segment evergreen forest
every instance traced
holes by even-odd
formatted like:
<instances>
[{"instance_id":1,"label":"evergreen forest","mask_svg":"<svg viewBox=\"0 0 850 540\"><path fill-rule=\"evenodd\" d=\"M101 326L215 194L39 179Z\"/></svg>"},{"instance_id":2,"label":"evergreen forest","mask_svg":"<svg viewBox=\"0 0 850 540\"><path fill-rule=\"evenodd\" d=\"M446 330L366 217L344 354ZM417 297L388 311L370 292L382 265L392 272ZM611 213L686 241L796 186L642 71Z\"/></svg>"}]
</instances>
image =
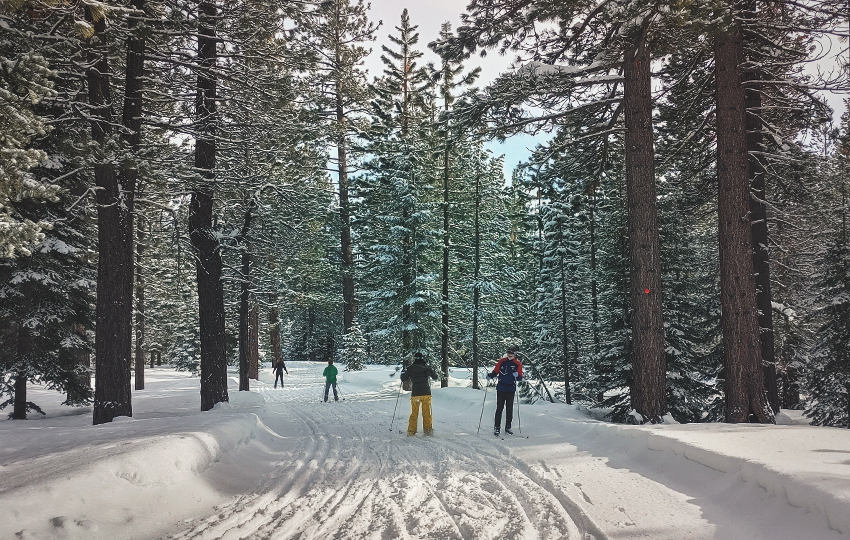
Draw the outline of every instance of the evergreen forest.
<instances>
[{"instance_id":1,"label":"evergreen forest","mask_svg":"<svg viewBox=\"0 0 850 540\"><path fill-rule=\"evenodd\" d=\"M132 393L145 390L144 370L163 363L200 374L200 410L228 401L227 369L239 367L239 390L248 390L263 361L333 359L356 371L369 364L406 365L421 351L448 386L448 366L470 367L475 387L508 346L517 346L526 374L521 396L586 406L617 422L773 422L781 408L802 409L813 424L850 428L850 115L825 96L842 96L848 87L850 16L845 2L764 0L470 0L459 25L444 24L430 43L419 42L420 28L401 5L396 20L374 21L364 0L1 0L0 22L0 408L17 420L42 413L27 397L27 385L42 384L64 393L68 405L92 405L94 425L132 414ZM540 142L509 176L490 142L530 133ZM498 53L514 58L512 68L490 81L481 80L479 63ZM382 73L367 73L363 63L369 54L381 56Z\"/></svg>"}]
</instances>

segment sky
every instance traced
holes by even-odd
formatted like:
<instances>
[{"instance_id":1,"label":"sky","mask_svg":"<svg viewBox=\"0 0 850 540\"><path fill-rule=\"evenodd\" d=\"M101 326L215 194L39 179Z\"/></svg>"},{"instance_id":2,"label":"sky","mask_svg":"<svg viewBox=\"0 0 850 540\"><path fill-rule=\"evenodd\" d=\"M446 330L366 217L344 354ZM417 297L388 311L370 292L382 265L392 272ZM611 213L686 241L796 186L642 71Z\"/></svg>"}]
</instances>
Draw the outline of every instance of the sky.
<instances>
[{"instance_id":1,"label":"sky","mask_svg":"<svg viewBox=\"0 0 850 540\"><path fill-rule=\"evenodd\" d=\"M381 45L391 45L387 37L389 34L398 35L395 27L400 25L400 19L403 8L407 8L412 26L417 24L420 37L418 47L425 55L422 61L423 65L432 62L438 65L438 57L426 46L437 38L443 22L450 22L454 30L461 24L460 16L467 4L466 0L434 0L403 3L396 0L372 0L369 12L370 20L384 22L377 33L378 38L373 46L373 51L365 65L370 74L370 78L383 73L384 66L380 59L382 52ZM487 143L486 147L493 152L494 156L505 155L504 169L506 179L510 180L513 169L521 161L527 160L532 149L540 138L528 135L519 134L502 143L493 141ZM497 51L490 51L484 59L475 54L467 62L470 68L481 67L482 73L475 85L480 88L491 82L501 73L510 69L513 58L499 55Z\"/></svg>"},{"instance_id":2,"label":"sky","mask_svg":"<svg viewBox=\"0 0 850 540\"><path fill-rule=\"evenodd\" d=\"M119 417L107 424L92 426L92 407L62 407L62 395L31 384L27 396L47 412L22 421L0 417L0 539L111 540L409 539L738 540L837 540L850 538L850 430L807 426L799 414L788 410L778 416L783 425L675 424L648 426L615 425L595 418L580 407L557 403L517 403L512 435L493 436L494 389L472 390L469 369L452 369L448 389L432 385L433 435L406 436L410 394L401 390L395 366L369 366L362 372L340 371L340 402L322 403L324 363L289 362L284 387L274 388L272 371L267 363L248 392L238 392L238 372L229 372L230 402L200 413L199 378L164 366L145 370L146 389L133 392L133 417Z\"/></svg>"}]
</instances>

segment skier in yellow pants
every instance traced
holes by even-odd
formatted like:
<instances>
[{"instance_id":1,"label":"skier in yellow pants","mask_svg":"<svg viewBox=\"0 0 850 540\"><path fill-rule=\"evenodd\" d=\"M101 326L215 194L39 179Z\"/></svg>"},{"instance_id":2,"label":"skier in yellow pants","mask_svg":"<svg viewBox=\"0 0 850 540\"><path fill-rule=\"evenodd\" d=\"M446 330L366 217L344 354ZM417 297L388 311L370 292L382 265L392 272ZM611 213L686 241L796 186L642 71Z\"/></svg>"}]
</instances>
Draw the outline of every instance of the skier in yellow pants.
<instances>
[{"instance_id":1,"label":"skier in yellow pants","mask_svg":"<svg viewBox=\"0 0 850 540\"><path fill-rule=\"evenodd\" d=\"M412 384L411 405L411 413L408 424L407 435L412 436L416 435L420 406L422 410L424 435L433 435L433 428L431 410L431 400L430 379L437 380L438 376L431 367L427 365L422 354L418 351L414 356L414 361L412 365L401 373L401 381L411 380Z\"/></svg>"}]
</instances>

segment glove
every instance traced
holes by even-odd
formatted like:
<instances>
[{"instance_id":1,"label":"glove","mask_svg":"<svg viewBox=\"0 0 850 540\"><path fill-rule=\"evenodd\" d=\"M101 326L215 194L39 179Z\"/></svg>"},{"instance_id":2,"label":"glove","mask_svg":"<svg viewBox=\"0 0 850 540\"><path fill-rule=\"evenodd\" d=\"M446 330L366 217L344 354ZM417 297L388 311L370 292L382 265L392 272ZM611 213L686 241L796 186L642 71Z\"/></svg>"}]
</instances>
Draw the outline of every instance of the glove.
<instances>
[{"instance_id":1,"label":"glove","mask_svg":"<svg viewBox=\"0 0 850 540\"><path fill-rule=\"evenodd\" d=\"M513 375L515 379L519 379L520 377L520 376L518 372L514 372Z\"/></svg>"},{"instance_id":2,"label":"glove","mask_svg":"<svg viewBox=\"0 0 850 540\"><path fill-rule=\"evenodd\" d=\"M494 376L490 373L489 372L486 376L486 378L488 381L492 379L493 377Z\"/></svg>"}]
</instances>

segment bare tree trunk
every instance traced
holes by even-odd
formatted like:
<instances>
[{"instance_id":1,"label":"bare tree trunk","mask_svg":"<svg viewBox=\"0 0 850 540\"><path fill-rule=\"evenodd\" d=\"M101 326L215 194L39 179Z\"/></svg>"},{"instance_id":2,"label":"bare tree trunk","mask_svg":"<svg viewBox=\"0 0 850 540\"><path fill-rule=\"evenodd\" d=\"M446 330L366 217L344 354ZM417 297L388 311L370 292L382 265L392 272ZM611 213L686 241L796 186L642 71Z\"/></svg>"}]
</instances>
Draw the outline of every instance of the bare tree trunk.
<instances>
[{"instance_id":1,"label":"bare tree trunk","mask_svg":"<svg viewBox=\"0 0 850 540\"><path fill-rule=\"evenodd\" d=\"M743 58L743 41L740 26L736 26L728 32L718 31L715 36L715 50L717 130L718 224L720 257L721 298L726 399L726 421L732 423L755 421L765 423L773 423L773 414L764 392L753 264L752 235L749 217L750 199L746 131L745 97L740 69Z\"/></svg>"},{"instance_id":2,"label":"bare tree trunk","mask_svg":"<svg viewBox=\"0 0 850 540\"><path fill-rule=\"evenodd\" d=\"M250 273L251 261L249 244L247 237L252 217L253 200L249 198L246 202L246 210L240 238L242 252L241 257L242 261L241 268L241 289L239 307L239 391L249 391L250 352L250 322L249 318L250 304L250 285L251 277Z\"/></svg>"},{"instance_id":3,"label":"bare tree trunk","mask_svg":"<svg viewBox=\"0 0 850 540\"><path fill-rule=\"evenodd\" d=\"M272 365L276 365L282 358L282 353L280 329L278 299L276 293L270 297L269 322L269 333L272 355Z\"/></svg>"},{"instance_id":4,"label":"bare tree trunk","mask_svg":"<svg viewBox=\"0 0 850 540\"><path fill-rule=\"evenodd\" d=\"M339 180L340 225L343 291L343 324L344 334L348 334L353 325L356 312L354 293L355 289L354 278L353 244L351 237L349 196L348 187L347 142L345 131L345 120L342 90L342 81L336 81L336 110L338 126L341 132L337 141L337 149Z\"/></svg>"},{"instance_id":5,"label":"bare tree trunk","mask_svg":"<svg viewBox=\"0 0 850 540\"><path fill-rule=\"evenodd\" d=\"M767 219L766 190L766 179L765 170L759 156L763 149L763 126L760 119L762 103L761 88L756 82L761 78L759 73L751 70L743 73L743 80L748 83L744 86L747 114L746 118L749 173L751 184L751 194L750 203L753 250L753 261L757 299L761 359L764 373L764 383L768 400L774 412L779 412L780 403L776 375L776 358L772 314L772 299L770 279L769 233ZM745 7L744 17L753 21L756 16L756 0L747 0Z\"/></svg>"},{"instance_id":6,"label":"bare tree trunk","mask_svg":"<svg viewBox=\"0 0 850 540\"><path fill-rule=\"evenodd\" d=\"M561 319L562 341L562 356L563 374L565 386L565 400L567 404L572 404L571 393L570 363L569 350L569 337L567 310L567 301L566 292L567 286L564 255L560 255L561 301Z\"/></svg>"},{"instance_id":7,"label":"bare tree trunk","mask_svg":"<svg viewBox=\"0 0 850 540\"><path fill-rule=\"evenodd\" d=\"M80 384L91 388L91 353L86 349L80 352L78 358L79 364L85 368L85 373L80 375L79 380ZM81 324L74 324L74 333L78 335L84 343L86 340L86 327Z\"/></svg>"},{"instance_id":8,"label":"bare tree trunk","mask_svg":"<svg viewBox=\"0 0 850 540\"><path fill-rule=\"evenodd\" d=\"M132 181L126 185L120 184L113 165L105 159L94 167L94 176L97 187L98 223L98 263L95 352L96 356L96 378L93 414L93 425L106 423L118 416L132 416L130 382L131 378L133 287L133 194L134 186ZM112 103L110 93L109 67L105 47L94 47L89 48L87 78L93 140L103 145L112 133ZM91 8L86 8L86 18L95 28L93 42L105 44L106 26L105 19L94 20Z\"/></svg>"},{"instance_id":9,"label":"bare tree trunk","mask_svg":"<svg viewBox=\"0 0 850 540\"><path fill-rule=\"evenodd\" d=\"M12 419L23 420L27 418L27 378L25 373L20 372L16 374L14 388L14 399L12 415ZM31 351L31 338L30 329L23 323L17 324L17 330L15 338L16 355L18 359L23 360ZM25 285L22 291L24 297L22 300L22 311L28 318L32 308L30 300L32 298L27 290L29 286Z\"/></svg>"},{"instance_id":10,"label":"bare tree trunk","mask_svg":"<svg viewBox=\"0 0 850 540\"><path fill-rule=\"evenodd\" d=\"M27 378L25 374L20 373L16 375L14 388L15 390L12 419L17 420L23 420L27 418L26 405L27 407Z\"/></svg>"},{"instance_id":11,"label":"bare tree trunk","mask_svg":"<svg viewBox=\"0 0 850 540\"><path fill-rule=\"evenodd\" d=\"M626 128L625 141L629 239L631 328L632 332L632 370L631 405L643 418L643 422L660 423L667 412L666 391L666 363L661 308L662 304L660 250L657 217L652 119L650 55L645 38L642 34L626 53L624 59L624 104Z\"/></svg>"},{"instance_id":12,"label":"bare tree trunk","mask_svg":"<svg viewBox=\"0 0 850 540\"><path fill-rule=\"evenodd\" d=\"M196 140L195 155L195 167L205 180L193 191L189 211L189 234L196 256L196 271L198 286L199 318L201 354L201 411L211 410L216 403L228 401L223 289L221 280L222 272L222 260L219 243L213 226L214 182L216 163L216 125L217 109L216 96L217 80L213 72L217 59L216 20L218 16L215 1L201 0L199 4L198 53L198 67L196 107L200 129Z\"/></svg>"},{"instance_id":13,"label":"bare tree trunk","mask_svg":"<svg viewBox=\"0 0 850 540\"><path fill-rule=\"evenodd\" d=\"M259 352L258 348L259 334L259 309L255 299L250 302L249 317L249 340L248 377L251 379L258 380L259 362Z\"/></svg>"},{"instance_id":14,"label":"bare tree trunk","mask_svg":"<svg viewBox=\"0 0 850 540\"><path fill-rule=\"evenodd\" d=\"M475 194L474 227L474 264L473 287L473 310L472 333L472 356L473 378L472 383L474 389L480 389L480 383L478 377L478 370L480 365L479 322L480 299L481 295L479 282L481 262L480 247L481 240L480 236L480 221L481 189L480 174L476 175Z\"/></svg>"},{"instance_id":15,"label":"bare tree trunk","mask_svg":"<svg viewBox=\"0 0 850 540\"><path fill-rule=\"evenodd\" d=\"M136 273L136 285L135 289L136 305L135 314L136 318L135 325L135 390L143 390L145 386L144 374L145 368L145 354L144 350L145 342L145 278L143 268L143 255L145 238L144 229L144 220L141 216L137 216Z\"/></svg>"},{"instance_id":16,"label":"bare tree trunk","mask_svg":"<svg viewBox=\"0 0 850 540\"><path fill-rule=\"evenodd\" d=\"M595 233L595 215L597 200L597 187L594 182L592 189L589 220L589 226L591 285L591 306L593 330L594 355L598 355L600 351L599 316L599 309L598 286L596 267L596 259L597 245Z\"/></svg>"},{"instance_id":17,"label":"bare tree trunk","mask_svg":"<svg viewBox=\"0 0 850 540\"><path fill-rule=\"evenodd\" d=\"M449 187L450 173L449 169L450 159L450 140L448 136L448 126L447 124L445 147L443 158L443 233L441 293L441 387L448 387L448 362L449 322L449 195ZM448 102L445 110L448 112Z\"/></svg>"},{"instance_id":18,"label":"bare tree trunk","mask_svg":"<svg viewBox=\"0 0 850 540\"><path fill-rule=\"evenodd\" d=\"M144 38L135 34L134 30L138 24L137 16L130 16L128 20L129 37L127 43L127 59L125 83L125 97L121 124L127 129L121 136L133 152L137 152L141 146L142 98L144 67L145 43ZM142 268L144 229L144 221L139 219L135 233L139 241L135 255L137 259L135 267L136 277L135 291L136 299L135 390L141 390L145 388L144 371L145 366L144 357L145 315L144 292L145 283ZM120 170L119 183L131 192L131 198L135 200L135 189L138 179L138 168L135 161L126 160ZM145 0L134 0L130 3L134 9L141 12L145 4Z\"/></svg>"}]
</instances>

